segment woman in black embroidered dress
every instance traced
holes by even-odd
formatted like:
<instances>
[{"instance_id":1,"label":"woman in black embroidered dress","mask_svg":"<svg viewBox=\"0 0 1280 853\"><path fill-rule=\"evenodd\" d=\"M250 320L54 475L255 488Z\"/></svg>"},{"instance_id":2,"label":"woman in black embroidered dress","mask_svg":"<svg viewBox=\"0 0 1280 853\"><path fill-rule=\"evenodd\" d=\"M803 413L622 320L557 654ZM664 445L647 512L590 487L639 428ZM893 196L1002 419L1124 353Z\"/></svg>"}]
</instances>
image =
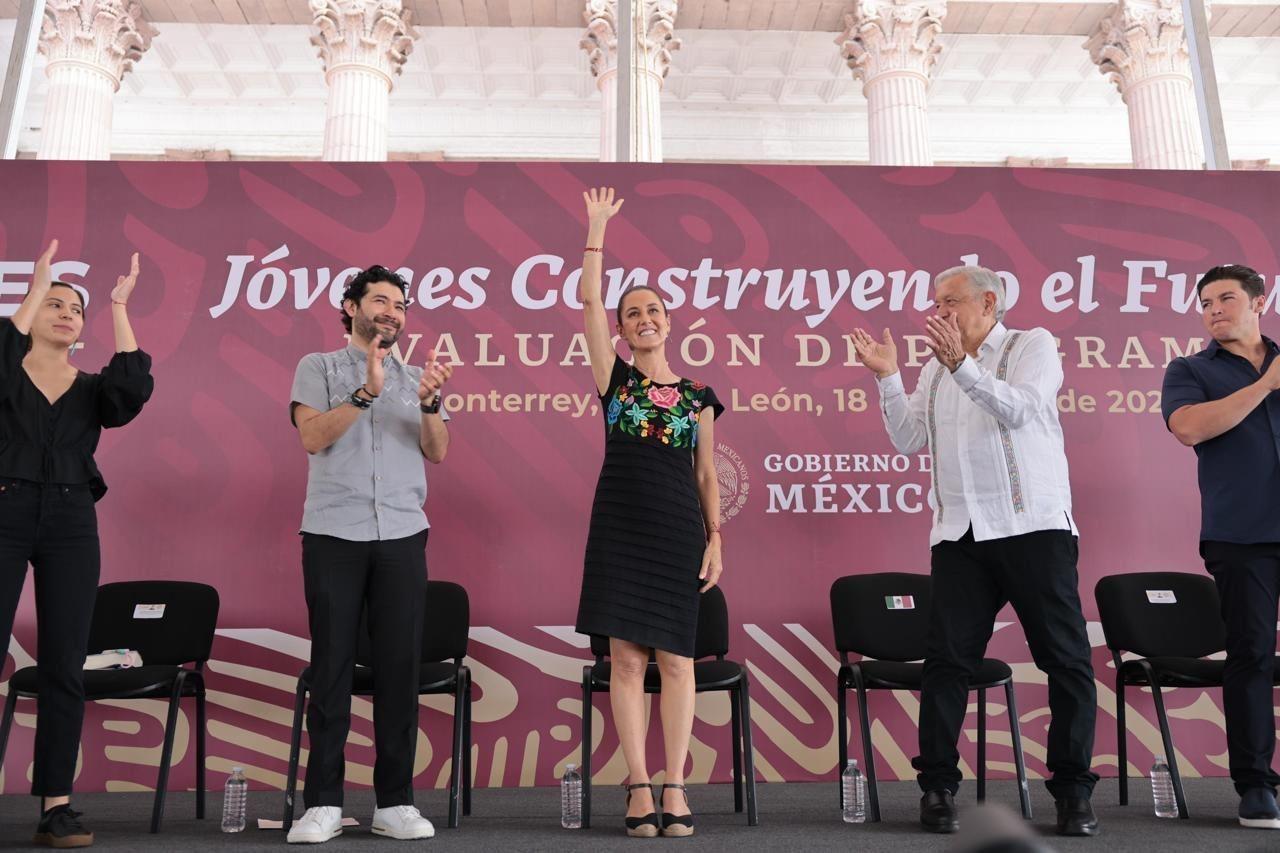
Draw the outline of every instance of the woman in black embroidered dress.
<instances>
[{"instance_id":1,"label":"woman in black embroidered dress","mask_svg":"<svg viewBox=\"0 0 1280 853\"><path fill-rule=\"evenodd\" d=\"M693 655L700 593L717 584L721 571L720 500L713 460L713 425L723 408L710 387L674 374L664 353L672 322L657 291L639 286L625 292L617 308L617 331L631 349L634 365L616 355L601 294L602 247L606 224L622 205L610 188L585 193L589 227L580 284L589 356L605 422L605 458L595 493L577 623L579 632L609 637L611 670L609 699L629 772L627 830L632 836L689 835L694 831L683 782L694 711ZM660 823L655 811L645 757L645 699L642 684L652 649L661 675L661 712L666 761Z\"/></svg>"}]
</instances>

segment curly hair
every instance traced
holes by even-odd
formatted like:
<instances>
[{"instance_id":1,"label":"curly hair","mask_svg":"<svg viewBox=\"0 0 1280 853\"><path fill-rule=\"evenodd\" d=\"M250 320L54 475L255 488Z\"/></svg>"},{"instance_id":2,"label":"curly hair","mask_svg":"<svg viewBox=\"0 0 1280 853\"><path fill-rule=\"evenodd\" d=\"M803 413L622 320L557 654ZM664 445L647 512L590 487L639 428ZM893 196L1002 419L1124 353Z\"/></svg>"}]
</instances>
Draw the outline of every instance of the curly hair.
<instances>
[{"instance_id":1,"label":"curly hair","mask_svg":"<svg viewBox=\"0 0 1280 853\"><path fill-rule=\"evenodd\" d=\"M403 277L381 265L373 265L354 276L347 285L344 291L340 311L343 324L348 333L352 332L352 319L345 310L345 303L349 300L353 302L358 306L368 290L371 284L383 282L391 284L399 288L403 296L407 299L409 286Z\"/></svg>"}]
</instances>

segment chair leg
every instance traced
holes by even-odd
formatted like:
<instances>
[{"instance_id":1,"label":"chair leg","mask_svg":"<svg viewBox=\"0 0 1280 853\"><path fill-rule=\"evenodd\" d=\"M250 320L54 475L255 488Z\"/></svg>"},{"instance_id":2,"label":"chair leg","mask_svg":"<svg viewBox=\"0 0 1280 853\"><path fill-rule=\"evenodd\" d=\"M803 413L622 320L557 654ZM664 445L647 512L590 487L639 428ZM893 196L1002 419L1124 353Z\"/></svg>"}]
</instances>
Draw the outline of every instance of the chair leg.
<instances>
[{"instance_id":1,"label":"chair leg","mask_svg":"<svg viewBox=\"0 0 1280 853\"><path fill-rule=\"evenodd\" d=\"M1188 819L1189 815L1182 783L1173 746L1170 727L1164 705L1158 679L1153 675L1150 679L1152 687L1152 693L1160 727L1162 739L1173 785L1178 812L1181 819Z\"/></svg>"},{"instance_id":2,"label":"chair leg","mask_svg":"<svg viewBox=\"0 0 1280 853\"><path fill-rule=\"evenodd\" d=\"M875 766L874 746L872 742L866 689L859 675L855 675L855 683L857 691L859 712L859 723L861 732L869 810L868 818L869 822L879 822L881 818L878 796L878 785Z\"/></svg>"},{"instance_id":3,"label":"chair leg","mask_svg":"<svg viewBox=\"0 0 1280 853\"><path fill-rule=\"evenodd\" d=\"M448 825L450 829L457 829L459 825L460 792L463 778L466 774L464 763L464 739L463 734L464 726L466 690L459 678L454 685L454 697L455 701L452 740L452 762L449 786Z\"/></svg>"},{"instance_id":4,"label":"chair leg","mask_svg":"<svg viewBox=\"0 0 1280 853\"><path fill-rule=\"evenodd\" d=\"M174 740L180 699L185 678L183 673L178 674L170 698L166 723L150 829L151 834L158 833L164 808Z\"/></svg>"},{"instance_id":5,"label":"chair leg","mask_svg":"<svg viewBox=\"0 0 1280 853\"><path fill-rule=\"evenodd\" d=\"M976 781L976 798L978 803L985 803L986 795L986 688L980 688L976 691L978 695L977 708L977 721L978 731Z\"/></svg>"},{"instance_id":6,"label":"chair leg","mask_svg":"<svg viewBox=\"0 0 1280 853\"><path fill-rule=\"evenodd\" d=\"M3 767L3 763L7 750L7 745L16 708L17 694L10 685L3 713L3 717L0 721L0 767Z\"/></svg>"},{"instance_id":7,"label":"chair leg","mask_svg":"<svg viewBox=\"0 0 1280 853\"><path fill-rule=\"evenodd\" d=\"M1019 717L1017 709L1016 694L1014 683L1011 679L1005 686L1006 703L1008 710L1011 740L1014 756L1021 812L1024 819L1030 820L1034 817L1029 792L1024 754L1021 741Z\"/></svg>"},{"instance_id":8,"label":"chair leg","mask_svg":"<svg viewBox=\"0 0 1280 853\"><path fill-rule=\"evenodd\" d=\"M201 677L196 696L196 787L197 791L196 808L197 819L204 819L206 815L206 737L207 715L205 686Z\"/></svg>"},{"instance_id":9,"label":"chair leg","mask_svg":"<svg viewBox=\"0 0 1280 853\"><path fill-rule=\"evenodd\" d=\"M471 754L472 742L472 684L469 670L466 676L466 699L464 705L464 727L463 731L464 743L464 770L462 794L463 802L462 814L465 818L471 815L471 801L473 781L473 775Z\"/></svg>"},{"instance_id":10,"label":"chair leg","mask_svg":"<svg viewBox=\"0 0 1280 853\"><path fill-rule=\"evenodd\" d=\"M587 665L584 669L582 689L582 732L581 755L582 795L582 809L581 824L584 829L589 829L591 824L591 800L592 792L591 759L593 738L592 727L592 700L591 667Z\"/></svg>"},{"instance_id":11,"label":"chair leg","mask_svg":"<svg viewBox=\"0 0 1280 853\"><path fill-rule=\"evenodd\" d=\"M1125 683L1122 676L1118 674L1116 681L1116 705L1118 768L1119 804L1123 806L1128 804L1129 796L1127 746L1126 710Z\"/></svg>"},{"instance_id":12,"label":"chair leg","mask_svg":"<svg viewBox=\"0 0 1280 853\"><path fill-rule=\"evenodd\" d=\"M740 702L737 695L737 689L730 690L732 751L732 762L734 801L734 808L736 813L741 813L744 807L743 796L741 732L741 723Z\"/></svg>"},{"instance_id":13,"label":"chair leg","mask_svg":"<svg viewBox=\"0 0 1280 853\"><path fill-rule=\"evenodd\" d=\"M748 685L748 680L744 670L740 683L740 698L742 709L744 767L748 821L748 826L758 826L758 816L754 762L754 755Z\"/></svg>"},{"instance_id":14,"label":"chair leg","mask_svg":"<svg viewBox=\"0 0 1280 853\"><path fill-rule=\"evenodd\" d=\"M307 686L300 680L296 690L284 801L284 809L282 821L286 834L291 827L294 815L294 806L299 766L303 719L307 695Z\"/></svg>"},{"instance_id":15,"label":"chair leg","mask_svg":"<svg viewBox=\"0 0 1280 853\"><path fill-rule=\"evenodd\" d=\"M848 761L848 720L847 693L843 678L837 673L836 682L837 712L836 724L837 728L838 754L836 773L836 779L840 806L842 811L844 806L843 773Z\"/></svg>"}]
</instances>

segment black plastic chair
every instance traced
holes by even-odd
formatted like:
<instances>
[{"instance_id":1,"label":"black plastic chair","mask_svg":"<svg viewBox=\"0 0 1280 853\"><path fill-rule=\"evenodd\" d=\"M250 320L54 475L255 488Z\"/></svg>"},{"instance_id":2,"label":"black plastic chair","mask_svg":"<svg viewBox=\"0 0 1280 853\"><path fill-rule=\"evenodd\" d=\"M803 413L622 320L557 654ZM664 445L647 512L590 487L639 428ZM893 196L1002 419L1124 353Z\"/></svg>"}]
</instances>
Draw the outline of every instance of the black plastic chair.
<instances>
[{"instance_id":1,"label":"black plastic chair","mask_svg":"<svg viewBox=\"0 0 1280 853\"><path fill-rule=\"evenodd\" d=\"M700 595L694 666L695 693L726 691L730 693L734 796L735 812L743 812L744 783L748 826L758 826L758 818L747 672L742 665L726 659L729 641L729 624L727 607L722 590L717 586ZM583 781L582 826L590 828L592 786L591 775L592 699L595 692L609 692L612 665L606 660L610 647L606 637L591 636L591 648L596 663L584 666L582 686L583 690L581 768ZM661 679L657 664L651 660L645 675L644 688L647 694L661 693Z\"/></svg>"},{"instance_id":2,"label":"black plastic chair","mask_svg":"<svg viewBox=\"0 0 1280 853\"><path fill-rule=\"evenodd\" d=\"M109 583L98 587L88 643L89 652L126 648L140 652L144 666L115 670L86 670L83 675L87 701L168 698L169 704L149 832L158 833L163 814L180 698L196 698L196 817L205 818L206 705L203 667L210 657L219 608L219 595L213 587L194 582L153 580ZM18 697L36 698L38 693L37 667L27 667L14 672L9 681L8 695L0 727L0 765L4 759ZM143 618L138 615L138 605L164 605L157 618Z\"/></svg>"},{"instance_id":3,"label":"black plastic chair","mask_svg":"<svg viewBox=\"0 0 1280 853\"><path fill-rule=\"evenodd\" d=\"M1117 742L1119 770L1119 804L1128 804L1128 776L1125 687L1130 686L1150 686L1173 785L1180 819L1189 816L1162 694L1162 687L1222 687L1226 661L1203 659L1226 649L1226 636L1216 584L1209 576L1174 572L1151 572L1109 576L1097 581L1095 595L1104 635L1116 668ZM1122 660L1123 651L1138 655L1138 659ZM1275 669L1275 683L1280 685L1280 666Z\"/></svg>"},{"instance_id":4,"label":"black plastic chair","mask_svg":"<svg viewBox=\"0 0 1280 853\"><path fill-rule=\"evenodd\" d=\"M867 690L921 690L924 665L918 662L925 657L932 594L930 576L905 573L880 573L841 577L832 584L830 596L835 642L842 662L836 677L838 746L837 783L843 808L843 789L839 780L848 759L848 715L846 691L856 689L869 804L869 821L876 822L881 819L867 699ZM1030 820L1032 815L1011 667L1001 660L984 658L971 677L970 689L978 692L977 712L978 740L976 793L979 803L986 799L986 690L1003 687L1005 693L1023 818ZM911 596L913 607L891 608L890 601L897 596ZM850 662L850 654L863 655L862 661Z\"/></svg>"},{"instance_id":5,"label":"black plastic chair","mask_svg":"<svg viewBox=\"0 0 1280 853\"><path fill-rule=\"evenodd\" d=\"M464 817L471 813L471 680L469 668L463 663L468 647L469 619L469 598L463 586L447 581L429 581L427 585L418 695L451 694L455 699L452 738L448 828L459 828L459 798ZM285 832L289 830L293 822L304 713L310 686L311 668L307 667L300 674L296 690L283 818ZM372 696L374 692L374 664L366 617L361 616L352 691L352 696Z\"/></svg>"}]
</instances>

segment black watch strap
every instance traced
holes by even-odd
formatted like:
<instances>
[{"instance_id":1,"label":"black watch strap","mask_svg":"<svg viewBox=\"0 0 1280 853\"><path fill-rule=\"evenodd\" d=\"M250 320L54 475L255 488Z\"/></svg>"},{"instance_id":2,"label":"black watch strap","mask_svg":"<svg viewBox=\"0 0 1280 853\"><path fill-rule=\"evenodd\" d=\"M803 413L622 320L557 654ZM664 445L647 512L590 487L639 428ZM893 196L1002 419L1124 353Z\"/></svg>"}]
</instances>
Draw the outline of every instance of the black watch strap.
<instances>
[{"instance_id":1,"label":"black watch strap","mask_svg":"<svg viewBox=\"0 0 1280 853\"><path fill-rule=\"evenodd\" d=\"M439 414L441 407L441 397L438 393L431 404L420 404L420 411L425 414Z\"/></svg>"}]
</instances>

